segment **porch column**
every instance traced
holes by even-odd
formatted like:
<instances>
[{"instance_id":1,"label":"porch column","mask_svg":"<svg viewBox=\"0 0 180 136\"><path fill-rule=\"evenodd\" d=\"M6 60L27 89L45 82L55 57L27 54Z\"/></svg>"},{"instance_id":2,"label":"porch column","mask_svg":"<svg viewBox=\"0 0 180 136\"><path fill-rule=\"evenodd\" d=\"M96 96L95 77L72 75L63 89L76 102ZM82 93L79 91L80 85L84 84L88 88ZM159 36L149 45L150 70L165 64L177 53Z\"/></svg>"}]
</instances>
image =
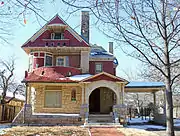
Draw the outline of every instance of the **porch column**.
<instances>
[{"instance_id":1,"label":"porch column","mask_svg":"<svg viewBox=\"0 0 180 136\"><path fill-rule=\"evenodd\" d=\"M123 83L122 85L122 104L124 104L124 87L125 87Z\"/></svg>"},{"instance_id":2,"label":"porch column","mask_svg":"<svg viewBox=\"0 0 180 136\"><path fill-rule=\"evenodd\" d=\"M153 98L154 104L156 107L156 92L153 92Z\"/></svg>"},{"instance_id":3,"label":"porch column","mask_svg":"<svg viewBox=\"0 0 180 136\"><path fill-rule=\"evenodd\" d=\"M84 84L82 84L82 104L84 104L84 95L85 89Z\"/></svg>"},{"instance_id":4,"label":"porch column","mask_svg":"<svg viewBox=\"0 0 180 136\"><path fill-rule=\"evenodd\" d=\"M89 101L88 94L90 90L87 88L87 84L85 82L84 86L84 90L86 90L84 93L84 98L85 100L84 99L85 104L89 104Z\"/></svg>"},{"instance_id":5,"label":"porch column","mask_svg":"<svg viewBox=\"0 0 180 136\"><path fill-rule=\"evenodd\" d=\"M31 100L31 86L29 85L30 86L26 86L26 104L30 104Z\"/></svg>"},{"instance_id":6,"label":"porch column","mask_svg":"<svg viewBox=\"0 0 180 136\"><path fill-rule=\"evenodd\" d=\"M121 88L122 90L121 86L122 85L118 83L117 93L118 91L117 98L117 105L121 104L122 97L121 96L122 92Z\"/></svg>"}]
</instances>

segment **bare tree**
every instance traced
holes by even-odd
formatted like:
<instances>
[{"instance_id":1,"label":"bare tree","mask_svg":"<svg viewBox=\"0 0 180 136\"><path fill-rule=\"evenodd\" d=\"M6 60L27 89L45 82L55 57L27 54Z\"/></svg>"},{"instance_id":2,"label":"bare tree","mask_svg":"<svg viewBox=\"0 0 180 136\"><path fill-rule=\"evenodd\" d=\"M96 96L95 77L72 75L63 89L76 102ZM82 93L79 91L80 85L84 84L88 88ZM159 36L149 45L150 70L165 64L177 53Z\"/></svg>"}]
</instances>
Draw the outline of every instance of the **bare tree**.
<instances>
[{"instance_id":1,"label":"bare tree","mask_svg":"<svg viewBox=\"0 0 180 136\"><path fill-rule=\"evenodd\" d=\"M14 26L18 26L19 24L24 25L29 21L28 18L35 18L38 22L40 19L47 20L42 16L43 10L43 4L44 0L3 0L5 1L0 1L0 42L1 44L6 43L10 43L8 39L13 35L12 31L14 27Z\"/></svg>"},{"instance_id":2,"label":"bare tree","mask_svg":"<svg viewBox=\"0 0 180 136\"><path fill-rule=\"evenodd\" d=\"M1 99L0 103L1 101L2 107L2 115L1 120L4 120L5 115L4 111L5 113L5 105L12 101L15 97L15 96L17 93L22 94L24 91L24 86L22 84L18 84L14 78L15 78L14 76L15 64L15 60L16 59L12 58L8 61L2 61L1 59L0 64L0 87L2 90ZM13 93L13 97L9 98L7 98L7 94L8 92L12 92Z\"/></svg>"},{"instance_id":3,"label":"bare tree","mask_svg":"<svg viewBox=\"0 0 180 136\"><path fill-rule=\"evenodd\" d=\"M175 80L180 76L179 72L172 74L172 67L179 65L180 57L179 49L180 33L180 2L177 0L171 1L173 0L94 0L96 1L86 0L83 1L79 0L61 0L70 6L72 11L73 10L75 11L83 9L89 10L96 18L96 24L101 31L107 36L117 41L125 53L145 63L149 64L159 71L163 76L165 82L166 88L166 108L167 130L167 136L174 136L173 114L172 91L172 86Z\"/></svg>"}]
</instances>

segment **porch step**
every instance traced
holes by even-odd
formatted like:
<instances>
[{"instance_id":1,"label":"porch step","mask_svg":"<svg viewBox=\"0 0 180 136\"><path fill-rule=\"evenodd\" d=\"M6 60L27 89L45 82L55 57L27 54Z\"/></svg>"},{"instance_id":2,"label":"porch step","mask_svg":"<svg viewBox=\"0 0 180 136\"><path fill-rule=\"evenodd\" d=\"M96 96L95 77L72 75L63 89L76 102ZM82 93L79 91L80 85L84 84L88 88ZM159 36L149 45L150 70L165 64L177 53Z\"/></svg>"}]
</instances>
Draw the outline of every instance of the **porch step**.
<instances>
[{"instance_id":1,"label":"porch step","mask_svg":"<svg viewBox=\"0 0 180 136\"><path fill-rule=\"evenodd\" d=\"M88 122L91 123L102 123L100 124L105 123L114 123L113 118L111 115L106 115L108 114L104 115L89 115Z\"/></svg>"},{"instance_id":2,"label":"porch step","mask_svg":"<svg viewBox=\"0 0 180 136\"><path fill-rule=\"evenodd\" d=\"M86 128L91 127L92 128L93 127L97 127L95 128L99 127L102 128L103 127L107 128L118 127L123 127L123 126L119 124L121 123L88 123L83 125L85 126L83 127L88 127Z\"/></svg>"}]
</instances>

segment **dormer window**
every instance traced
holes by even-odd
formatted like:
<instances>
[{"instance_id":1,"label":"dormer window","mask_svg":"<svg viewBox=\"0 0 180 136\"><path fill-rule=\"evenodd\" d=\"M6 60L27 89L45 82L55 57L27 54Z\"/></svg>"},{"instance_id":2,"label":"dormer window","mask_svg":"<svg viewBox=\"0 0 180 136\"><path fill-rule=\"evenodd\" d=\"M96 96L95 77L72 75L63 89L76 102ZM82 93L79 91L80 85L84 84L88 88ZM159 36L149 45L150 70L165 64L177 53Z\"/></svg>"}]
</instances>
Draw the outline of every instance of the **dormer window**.
<instances>
[{"instance_id":1,"label":"dormer window","mask_svg":"<svg viewBox=\"0 0 180 136\"><path fill-rule=\"evenodd\" d=\"M64 39L64 33L51 33L51 39Z\"/></svg>"}]
</instances>

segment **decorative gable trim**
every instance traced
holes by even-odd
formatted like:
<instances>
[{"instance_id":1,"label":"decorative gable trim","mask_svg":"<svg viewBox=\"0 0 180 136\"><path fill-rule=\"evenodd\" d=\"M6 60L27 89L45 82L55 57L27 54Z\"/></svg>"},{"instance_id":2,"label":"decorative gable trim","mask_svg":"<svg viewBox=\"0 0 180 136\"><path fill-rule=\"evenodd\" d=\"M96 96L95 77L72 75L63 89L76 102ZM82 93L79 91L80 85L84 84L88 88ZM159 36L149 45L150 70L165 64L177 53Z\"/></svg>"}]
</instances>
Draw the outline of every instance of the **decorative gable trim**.
<instances>
[{"instance_id":1,"label":"decorative gable trim","mask_svg":"<svg viewBox=\"0 0 180 136\"><path fill-rule=\"evenodd\" d=\"M126 83L127 85L128 81L124 79L110 74L105 72L101 72L101 73L94 75L85 79L81 80L81 82L85 82L92 81L99 77L103 76L108 77L114 81ZM103 79L102 78L102 80L103 80Z\"/></svg>"},{"instance_id":2,"label":"decorative gable trim","mask_svg":"<svg viewBox=\"0 0 180 136\"><path fill-rule=\"evenodd\" d=\"M68 30L78 41L82 42L82 41L86 44L87 44L88 47L89 45L79 34L66 23L57 13L53 18L49 21L41 28L39 29L41 30L39 30L30 38L22 45L22 47L28 43L29 41L33 42L47 30L48 30L47 27L47 26L52 24L50 23L57 17L66 25L68 26L66 30ZM57 24L56 22L55 24Z\"/></svg>"}]
</instances>

